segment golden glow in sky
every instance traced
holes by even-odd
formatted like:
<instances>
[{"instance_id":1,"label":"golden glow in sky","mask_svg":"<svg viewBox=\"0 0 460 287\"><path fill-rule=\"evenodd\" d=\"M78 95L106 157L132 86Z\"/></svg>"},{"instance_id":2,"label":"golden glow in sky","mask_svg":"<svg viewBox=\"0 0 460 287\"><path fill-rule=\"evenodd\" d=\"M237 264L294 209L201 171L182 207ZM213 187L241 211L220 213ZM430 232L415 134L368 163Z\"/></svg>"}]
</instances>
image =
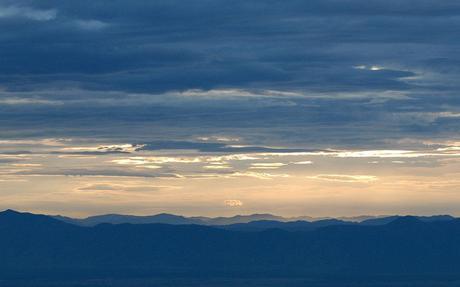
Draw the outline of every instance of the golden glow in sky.
<instances>
[{"instance_id":1,"label":"golden glow in sky","mask_svg":"<svg viewBox=\"0 0 460 287\"><path fill-rule=\"evenodd\" d=\"M382 150L337 150L333 149L302 151L277 150L257 152L211 152L176 149L149 149L144 145L94 142L90 145L81 140L65 139L41 139L43 140L5 141L0 142L0 208L15 208L21 210L78 216L107 213L152 214L166 212L188 215L207 215L214 216L268 212L288 216L304 215L317 216L346 216L368 214L428 214L445 213L458 214L456 207L460 202L457 191L460 186L460 146L458 142L431 143L425 142L423 149L413 150L388 149ZM199 138L201 144L210 142Z\"/></svg>"}]
</instances>

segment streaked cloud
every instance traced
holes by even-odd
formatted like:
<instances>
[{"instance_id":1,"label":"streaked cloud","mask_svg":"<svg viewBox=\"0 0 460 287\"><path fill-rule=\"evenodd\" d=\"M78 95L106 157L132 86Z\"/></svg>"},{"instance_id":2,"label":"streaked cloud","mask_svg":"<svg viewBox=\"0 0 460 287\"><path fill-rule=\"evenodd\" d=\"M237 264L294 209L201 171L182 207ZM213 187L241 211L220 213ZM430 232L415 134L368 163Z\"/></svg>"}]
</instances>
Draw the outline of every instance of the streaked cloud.
<instances>
[{"instance_id":1,"label":"streaked cloud","mask_svg":"<svg viewBox=\"0 0 460 287\"><path fill-rule=\"evenodd\" d=\"M59 105L63 104L62 102L58 102L50 100L42 99L22 98L16 97L12 97L14 98L0 98L0 105Z\"/></svg>"},{"instance_id":2,"label":"streaked cloud","mask_svg":"<svg viewBox=\"0 0 460 287\"><path fill-rule=\"evenodd\" d=\"M217 170L224 169L230 169L233 167L226 165L206 165L202 167L205 169Z\"/></svg>"},{"instance_id":3,"label":"streaked cloud","mask_svg":"<svg viewBox=\"0 0 460 287\"><path fill-rule=\"evenodd\" d=\"M276 163L252 163L250 168L253 169L277 169L286 165L288 164L282 163L278 163L274 162Z\"/></svg>"},{"instance_id":4,"label":"streaked cloud","mask_svg":"<svg viewBox=\"0 0 460 287\"><path fill-rule=\"evenodd\" d=\"M37 9L25 6L0 6L0 18L12 18L16 17L28 19L36 21L49 21L55 19L57 15L57 10L53 9L44 10L42 9Z\"/></svg>"},{"instance_id":5,"label":"streaked cloud","mask_svg":"<svg viewBox=\"0 0 460 287\"><path fill-rule=\"evenodd\" d=\"M313 161L310 161L309 160L305 161L293 162L293 164L300 165L309 165L313 164Z\"/></svg>"},{"instance_id":6,"label":"streaked cloud","mask_svg":"<svg viewBox=\"0 0 460 287\"><path fill-rule=\"evenodd\" d=\"M227 142L239 142L240 140L240 138L235 137L217 136L207 136L205 137L199 137L197 138L198 140L207 141Z\"/></svg>"},{"instance_id":7,"label":"streaked cloud","mask_svg":"<svg viewBox=\"0 0 460 287\"><path fill-rule=\"evenodd\" d=\"M170 189L172 190L178 187L170 186L147 185L141 184L124 184L102 183L91 183L77 189L80 191L115 191L138 192L147 192L156 191L162 189Z\"/></svg>"},{"instance_id":8,"label":"streaked cloud","mask_svg":"<svg viewBox=\"0 0 460 287\"><path fill-rule=\"evenodd\" d=\"M249 172L236 172L230 175L232 177L249 177L266 180L266 179L283 178L287 178L291 176L287 174L277 174L269 173L253 172L247 171Z\"/></svg>"},{"instance_id":9,"label":"streaked cloud","mask_svg":"<svg viewBox=\"0 0 460 287\"><path fill-rule=\"evenodd\" d=\"M66 152L81 152L81 153L85 152L92 153L90 152L109 153L113 152L126 153L130 153L138 150L142 148L143 148L144 145L131 144L120 144L122 145L118 145L96 146L88 146L70 147L66 147L61 149L61 151Z\"/></svg>"},{"instance_id":10,"label":"streaked cloud","mask_svg":"<svg viewBox=\"0 0 460 287\"><path fill-rule=\"evenodd\" d=\"M375 71L379 71L385 69L384 67L376 65L369 65L371 66L363 65L357 65L359 66L354 66L355 69L366 70Z\"/></svg>"},{"instance_id":11,"label":"streaked cloud","mask_svg":"<svg viewBox=\"0 0 460 287\"><path fill-rule=\"evenodd\" d=\"M378 177L370 175L354 175L334 174L318 174L320 175L309 176L308 178L317 180L332 181L338 182L355 183L367 183L372 182L378 180Z\"/></svg>"},{"instance_id":12,"label":"streaked cloud","mask_svg":"<svg viewBox=\"0 0 460 287\"><path fill-rule=\"evenodd\" d=\"M108 27L109 25L110 24L97 20L91 19L89 20L77 20L74 22L77 27L84 30L93 31L101 30Z\"/></svg>"},{"instance_id":13,"label":"streaked cloud","mask_svg":"<svg viewBox=\"0 0 460 287\"><path fill-rule=\"evenodd\" d=\"M33 163L14 163L16 164L12 164L12 166L19 167L41 167L42 165L43 164Z\"/></svg>"},{"instance_id":14,"label":"streaked cloud","mask_svg":"<svg viewBox=\"0 0 460 287\"><path fill-rule=\"evenodd\" d=\"M68 139L62 139L47 138L43 139L4 139L0 140L0 145L6 145L15 146L15 147L24 145L33 146L39 145L50 146L63 146L68 142L72 140Z\"/></svg>"},{"instance_id":15,"label":"streaked cloud","mask_svg":"<svg viewBox=\"0 0 460 287\"><path fill-rule=\"evenodd\" d=\"M154 178L158 177L175 178L179 178L179 175L173 173L151 172L130 170L110 168L60 168L62 169L48 168L50 169L34 170L14 170L9 172L16 175L33 176L65 176L88 177L137 177Z\"/></svg>"}]
</instances>

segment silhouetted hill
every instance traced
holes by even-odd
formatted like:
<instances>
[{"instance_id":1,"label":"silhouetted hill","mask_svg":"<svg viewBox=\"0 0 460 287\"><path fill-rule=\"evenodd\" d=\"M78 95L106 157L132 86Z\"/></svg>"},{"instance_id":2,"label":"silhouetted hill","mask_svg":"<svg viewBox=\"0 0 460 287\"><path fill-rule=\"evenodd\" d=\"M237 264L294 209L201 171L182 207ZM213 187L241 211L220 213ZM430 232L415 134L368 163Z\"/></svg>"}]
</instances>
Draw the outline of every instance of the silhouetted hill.
<instances>
[{"instance_id":1,"label":"silhouetted hill","mask_svg":"<svg viewBox=\"0 0 460 287\"><path fill-rule=\"evenodd\" d=\"M11 278L103 277L162 276L210 277L215 276L308 276L334 274L344 274L358 276L383 274L425 276L429 274L454 276L460 274L460 247L460 223L459 219L425 222L415 217L400 217L385 225L372 226L355 224L340 224L318 227L311 231L290 232L278 229L269 229L258 232L241 232L206 226L191 225L141 224L103 224L93 227L85 227L68 224L47 216L5 211L0 214L0 279ZM270 221L255 224L276 224ZM308 224L303 221L291 224Z\"/></svg>"},{"instance_id":2,"label":"silhouetted hill","mask_svg":"<svg viewBox=\"0 0 460 287\"><path fill-rule=\"evenodd\" d=\"M179 225L186 224L213 225L224 225L240 223L246 223L259 220L271 220L284 221L289 220L282 217L268 214L239 215L231 217L218 217L214 218L206 217L187 217L169 214L162 214L147 216L121 215L117 214L112 214L93 216L82 219L78 219L61 216L55 216L53 217L65 222L85 226L94 226L103 223L120 224L124 223L139 224L147 224L158 223Z\"/></svg>"},{"instance_id":3,"label":"silhouetted hill","mask_svg":"<svg viewBox=\"0 0 460 287\"><path fill-rule=\"evenodd\" d=\"M405 216L388 216L386 217L382 217L370 219L365 220L360 223L362 225L384 225L401 218ZM449 215L438 215L434 216L414 216L421 221L426 222L428 222L445 221L454 220L455 218Z\"/></svg>"},{"instance_id":4,"label":"silhouetted hill","mask_svg":"<svg viewBox=\"0 0 460 287\"><path fill-rule=\"evenodd\" d=\"M64 223L49 216L44 215L40 215L28 213L23 213L12 210L7 210L0 213L0 228L4 229L11 228L17 230L24 230L35 229L39 231L52 229L71 228L75 229L75 227Z\"/></svg>"},{"instance_id":5,"label":"silhouetted hill","mask_svg":"<svg viewBox=\"0 0 460 287\"><path fill-rule=\"evenodd\" d=\"M332 218L297 217L287 218L270 214L239 215L231 217L218 217L214 218L206 217L188 217L164 213L150 216L141 216L112 214L93 216L83 219L79 219L61 216L54 216L52 217L64 222L84 226L94 226L105 223L114 224L122 224L126 223L133 224L153 224L157 223L179 225L195 224L199 225L218 226L230 230L253 231L259 231L267 229L276 228L292 231L301 231L312 230L316 228L330 225L349 224L374 225L384 225L402 216L383 216L375 217L367 216ZM439 215L437 216L418 216L420 220L429 222L433 221L450 220L455 219L451 216L447 215Z\"/></svg>"},{"instance_id":6,"label":"silhouetted hill","mask_svg":"<svg viewBox=\"0 0 460 287\"><path fill-rule=\"evenodd\" d=\"M351 225L356 223L352 222L348 222L340 220L334 219L324 219L326 220L311 221L313 222L305 221L299 221L285 222L264 220L248 222L249 223L240 223L221 226L220 227L228 230L243 231L261 231L269 229L280 229L288 231L310 231L322 227L334 225Z\"/></svg>"},{"instance_id":7,"label":"silhouetted hill","mask_svg":"<svg viewBox=\"0 0 460 287\"><path fill-rule=\"evenodd\" d=\"M129 215L109 214L105 215L93 216L83 219L77 219L66 217L59 216L55 216L55 218L63 221L69 223L85 226L93 226L104 223L117 224L129 223L132 224L147 224L158 223L178 225L189 224L197 224L206 225L202 220L197 219L163 213L163 214L154 215L150 216L137 216Z\"/></svg>"},{"instance_id":8,"label":"silhouetted hill","mask_svg":"<svg viewBox=\"0 0 460 287\"><path fill-rule=\"evenodd\" d=\"M212 225L225 225L243 223L248 223L254 221L266 220L275 221L286 221L287 219L280 216L276 216L271 214L254 214L250 215L238 215L231 217L218 217L214 218L200 217L200 218L205 224Z\"/></svg>"},{"instance_id":9,"label":"silhouetted hill","mask_svg":"<svg viewBox=\"0 0 460 287\"><path fill-rule=\"evenodd\" d=\"M310 217L306 217L286 218L269 214L238 215L230 217L218 217L214 218L208 217L187 217L164 213L162 214L147 216L122 215L116 214L112 214L93 216L87 218L79 219L61 216L54 216L54 218L65 222L85 226L94 226L103 223L120 224L124 223L139 224L149 224L156 223L173 224L177 225L186 224L213 225L226 225L243 223L247 223L255 221L264 221L262 220L285 222L290 221L307 220L312 221L317 219Z\"/></svg>"}]
</instances>

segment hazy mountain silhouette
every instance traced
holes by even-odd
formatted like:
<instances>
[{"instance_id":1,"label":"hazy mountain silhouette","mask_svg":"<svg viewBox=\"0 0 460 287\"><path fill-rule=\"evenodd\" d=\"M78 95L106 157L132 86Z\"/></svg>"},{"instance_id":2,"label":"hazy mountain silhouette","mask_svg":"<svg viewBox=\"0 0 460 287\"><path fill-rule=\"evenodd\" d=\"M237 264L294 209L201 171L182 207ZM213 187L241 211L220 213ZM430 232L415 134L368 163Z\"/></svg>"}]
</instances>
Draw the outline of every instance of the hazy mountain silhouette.
<instances>
[{"instance_id":1,"label":"hazy mountain silhouette","mask_svg":"<svg viewBox=\"0 0 460 287\"><path fill-rule=\"evenodd\" d=\"M188 217L177 215L163 213L161 214L146 216L142 216L111 214L93 216L81 219L61 216L53 216L53 218L69 223L84 226L94 226L105 223L114 224L122 224L126 223L133 224L153 224L160 223L164 224L181 225L194 224L199 225L220 226L226 229L233 230L258 231L273 228L277 228L287 230L309 230L330 225L351 224L376 225L383 225L395 220L402 216L366 216L329 218L318 218L306 216L298 217L283 217L270 214L237 215L230 217L218 217L214 218L208 217ZM439 215L437 216L419 216L417 218L423 221L429 221L450 220L455 219L451 216L447 215Z\"/></svg>"},{"instance_id":2,"label":"hazy mountain silhouette","mask_svg":"<svg viewBox=\"0 0 460 287\"><path fill-rule=\"evenodd\" d=\"M109 214L105 215L93 216L86 218L82 219L78 219L60 216L53 217L65 222L85 226L93 226L104 223L117 224L129 223L132 224L147 224L158 223L178 225L187 224L198 224L205 225L205 222L199 219L189 218L184 217L170 214L163 213L163 214L154 215L150 216L137 216L129 215Z\"/></svg>"},{"instance_id":3,"label":"hazy mountain silhouette","mask_svg":"<svg viewBox=\"0 0 460 287\"><path fill-rule=\"evenodd\" d=\"M362 225L380 225L387 224L398 219L404 217L402 216L386 216L388 217L384 217L369 219L365 220L360 223ZM449 215L438 215L434 216L416 216L415 218L419 219L421 221L425 222L446 221L455 219L455 218Z\"/></svg>"},{"instance_id":4,"label":"hazy mountain silhouette","mask_svg":"<svg viewBox=\"0 0 460 287\"><path fill-rule=\"evenodd\" d=\"M211 225L225 225L241 223L246 223L254 221L264 220L281 221L286 221L286 218L283 217L270 214L254 214L250 215L238 215L231 217L218 217L214 218L204 217L196 217L194 218L199 218L201 220L206 224Z\"/></svg>"},{"instance_id":5,"label":"hazy mountain silhouette","mask_svg":"<svg viewBox=\"0 0 460 287\"><path fill-rule=\"evenodd\" d=\"M312 217L306 217L286 218L279 216L267 214L238 215L230 217L218 217L214 218L208 217L187 217L164 213L162 214L147 216L140 216L126 215L112 214L93 216L82 219L78 219L61 216L55 216L53 217L65 222L85 226L94 226L103 223L120 224L124 223L139 224L164 223L165 224L188 224L211 225L226 225L242 223L248 223L254 221L266 220L283 222L288 221L303 220L307 220L311 221L316 219Z\"/></svg>"},{"instance_id":6,"label":"hazy mountain silhouette","mask_svg":"<svg viewBox=\"0 0 460 287\"><path fill-rule=\"evenodd\" d=\"M311 221L313 222L300 220L298 221L291 221L285 222L264 220L248 222L249 223L240 223L221 226L220 227L228 230L243 231L261 231L269 229L280 229L288 231L310 231L322 227L334 225L352 225L357 223L353 222L349 222L336 219L324 219L326 220Z\"/></svg>"},{"instance_id":7,"label":"hazy mountain silhouette","mask_svg":"<svg viewBox=\"0 0 460 287\"><path fill-rule=\"evenodd\" d=\"M442 276L460 276L460 247L460 219L423 221L415 217L399 217L387 224L379 225L344 224L339 221L334 225L314 228L310 231L291 232L278 229L268 229L258 232L242 232L207 226L193 225L141 224L101 224L94 227L84 227L66 223L48 216L20 213L11 210L0 213L0 279L61 277L66 278L80 277L181 276L199 277L222 276L315 276L331 274L344 274L358 276L381 274L424 276L431 274ZM304 222L284 223L291 226L308 224ZM273 224L273 222L257 222L252 224Z\"/></svg>"}]
</instances>

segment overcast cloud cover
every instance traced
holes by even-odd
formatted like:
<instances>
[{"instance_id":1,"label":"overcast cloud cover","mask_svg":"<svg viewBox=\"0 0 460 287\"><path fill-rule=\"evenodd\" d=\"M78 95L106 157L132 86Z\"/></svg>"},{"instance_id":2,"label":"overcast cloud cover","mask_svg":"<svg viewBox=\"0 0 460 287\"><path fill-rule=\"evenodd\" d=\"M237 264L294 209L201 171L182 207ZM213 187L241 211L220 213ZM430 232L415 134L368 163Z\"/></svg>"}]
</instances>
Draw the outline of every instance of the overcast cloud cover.
<instances>
[{"instance_id":1,"label":"overcast cloud cover","mask_svg":"<svg viewBox=\"0 0 460 287\"><path fill-rule=\"evenodd\" d=\"M442 153L459 149L460 111L460 52L460 2L456 0L311 0L307 1L255 0L194 0L188 1L166 0L149 1L105 0L54 1L0 0L0 138L3 142L0 164L6 165L29 153L45 153L52 158L62 156L86 156L102 154L145 153L160 151L193 150L203 154L298 153L304 157L310 152L354 150L403 150ZM61 171L88 176L95 172L70 161ZM133 172L98 166L99 175L130 176ZM252 168L273 169L296 162L310 163L312 159L307 157ZM159 175L177 177L177 167L168 166L157 171ZM134 147L86 149L80 147L97 145L128 144ZM242 170L206 167L214 173L235 175ZM347 175L323 175L324 171L309 179L344 179ZM439 161L411 161L412 166L439 166ZM52 164L40 162L44 166L52 166L37 173L43 175L55 174L57 170ZM55 145L43 144L43 139L59 139ZM154 169L152 164L150 170L139 172L149 178ZM36 173L26 169L14 171L23 175Z\"/></svg>"},{"instance_id":2,"label":"overcast cloud cover","mask_svg":"<svg viewBox=\"0 0 460 287\"><path fill-rule=\"evenodd\" d=\"M87 137L98 136L123 136L137 131L130 128L140 125L149 125L152 138L156 136L154 128L169 125L171 137L191 136L206 127L215 132L223 128L233 134L246 133L259 135L264 140L283 141L288 144L311 140L327 143L365 144L369 141L380 143L387 138L450 136L459 129L459 47L460 3L456 1L348 1L238 1L203 0L191 1L15 1L1 0L0 5L0 99L2 134L6 136L65 136L77 134Z\"/></svg>"}]
</instances>

